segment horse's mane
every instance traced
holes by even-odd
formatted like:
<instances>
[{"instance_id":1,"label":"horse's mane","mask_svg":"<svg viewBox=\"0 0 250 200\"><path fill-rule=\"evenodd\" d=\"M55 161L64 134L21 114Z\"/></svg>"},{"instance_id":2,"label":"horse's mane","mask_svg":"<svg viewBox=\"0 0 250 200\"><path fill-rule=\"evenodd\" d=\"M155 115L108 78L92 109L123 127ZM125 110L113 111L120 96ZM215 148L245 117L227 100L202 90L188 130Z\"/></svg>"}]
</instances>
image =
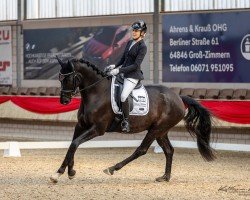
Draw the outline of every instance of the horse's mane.
<instances>
[{"instance_id":1,"label":"horse's mane","mask_svg":"<svg viewBox=\"0 0 250 200\"><path fill-rule=\"evenodd\" d=\"M105 73L101 70L95 65L92 63L91 63L88 61L81 58L82 59L77 60L79 59L72 59L73 62L78 62L86 64L88 67L93 68L91 69L97 73L97 74L102 76L103 77L107 77L107 74Z\"/></svg>"}]
</instances>

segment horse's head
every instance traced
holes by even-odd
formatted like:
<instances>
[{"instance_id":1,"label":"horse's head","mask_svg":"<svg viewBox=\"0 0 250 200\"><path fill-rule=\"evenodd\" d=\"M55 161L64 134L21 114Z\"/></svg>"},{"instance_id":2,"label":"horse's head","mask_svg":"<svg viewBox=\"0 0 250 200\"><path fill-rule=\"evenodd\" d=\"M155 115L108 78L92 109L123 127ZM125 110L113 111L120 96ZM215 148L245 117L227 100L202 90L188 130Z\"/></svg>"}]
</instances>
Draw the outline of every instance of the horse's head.
<instances>
[{"instance_id":1,"label":"horse's head","mask_svg":"<svg viewBox=\"0 0 250 200\"><path fill-rule=\"evenodd\" d=\"M61 67L61 69L59 73L59 80L61 83L60 102L60 103L65 105L69 104L73 95L75 95L77 89L79 85L81 77L80 76L75 70L74 64L73 64L72 60L68 60L68 62L64 62L57 57L57 59Z\"/></svg>"}]
</instances>

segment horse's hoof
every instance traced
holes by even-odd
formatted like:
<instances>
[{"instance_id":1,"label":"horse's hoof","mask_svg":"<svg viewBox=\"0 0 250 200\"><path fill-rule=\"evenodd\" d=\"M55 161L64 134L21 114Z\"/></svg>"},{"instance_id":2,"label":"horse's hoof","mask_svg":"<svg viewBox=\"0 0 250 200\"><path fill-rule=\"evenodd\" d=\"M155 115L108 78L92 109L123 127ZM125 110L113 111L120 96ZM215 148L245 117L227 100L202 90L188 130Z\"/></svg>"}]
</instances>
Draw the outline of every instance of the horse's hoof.
<instances>
[{"instance_id":1,"label":"horse's hoof","mask_svg":"<svg viewBox=\"0 0 250 200\"><path fill-rule=\"evenodd\" d=\"M71 179L75 178L76 171L75 170L71 170L68 174L68 177L71 181Z\"/></svg>"},{"instance_id":2,"label":"horse's hoof","mask_svg":"<svg viewBox=\"0 0 250 200\"><path fill-rule=\"evenodd\" d=\"M69 176L67 177L71 180L75 178L75 174L74 176Z\"/></svg>"},{"instance_id":3,"label":"horse's hoof","mask_svg":"<svg viewBox=\"0 0 250 200\"><path fill-rule=\"evenodd\" d=\"M54 173L56 174L51 175L50 180L52 183L57 183L59 179L59 177L63 174L58 173Z\"/></svg>"},{"instance_id":4,"label":"horse's hoof","mask_svg":"<svg viewBox=\"0 0 250 200\"><path fill-rule=\"evenodd\" d=\"M57 183L58 181L58 179L56 179L51 176L50 179L51 182L53 183Z\"/></svg>"},{"instance_id":5,"label":"horse's hoof","mask_svg":"<svg viewBox=\"0 0 250 200\"><path fill-rule=\"evenodd\" d=\"M155 179L157 180L155 181L160 182L169 182L170 178L169 176L164 175Z\"/></svg>"},{"instance_id":6,"label":"horse's hoof","mask_svg":"<svg viewBox=\"0 0 250 200\"><path fill-rule=\"evenodd\" d=\"M114 171L109 168L106 169L102 171L104 172L104 173L108 175L113 175L114 173Z\"/></svg>"}]
</instances>

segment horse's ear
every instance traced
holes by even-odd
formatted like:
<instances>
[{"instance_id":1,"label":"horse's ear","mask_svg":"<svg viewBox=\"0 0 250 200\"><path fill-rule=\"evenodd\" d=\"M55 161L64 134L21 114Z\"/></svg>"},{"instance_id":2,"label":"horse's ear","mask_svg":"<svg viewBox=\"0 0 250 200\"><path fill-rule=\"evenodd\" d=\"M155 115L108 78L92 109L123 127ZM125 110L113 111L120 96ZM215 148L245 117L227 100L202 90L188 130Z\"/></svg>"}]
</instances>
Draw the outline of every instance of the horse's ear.
<instances>
[{"instance_id":1,"label":"horse's ear","mask_svg":"<svg viewBox=\"0 0 250 200\"><path fill-rule=\"evenodd\" d=\"M69 66L71 71L73 72L74 71L74 67L73 63L69 60L68 61L68 66Z\"/></svg>"},{"instance_id":2,"label":"horse's ear","mask_svg":"<svg viewBox=\"0 0 250 200\"><path fill-rule=\"evenodd\" d=\"M56 59L57 59L59 64L62 66L63 66L63 61L60 59L59 58L56 54Z\"/></svg>"}]
</instances>

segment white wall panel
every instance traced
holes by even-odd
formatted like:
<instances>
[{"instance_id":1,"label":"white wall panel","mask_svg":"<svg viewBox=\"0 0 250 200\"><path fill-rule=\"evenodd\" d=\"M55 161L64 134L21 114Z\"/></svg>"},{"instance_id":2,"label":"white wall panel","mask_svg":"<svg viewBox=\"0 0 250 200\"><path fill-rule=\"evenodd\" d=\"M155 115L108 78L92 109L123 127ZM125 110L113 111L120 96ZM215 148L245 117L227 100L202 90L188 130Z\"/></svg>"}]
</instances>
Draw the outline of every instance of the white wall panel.
<instances>
[{"instance_id":1,"label":"white wall panel","mask_svg":"<svg viewBox=\"0 0 250 200\"><path fill-rule=\"evenodd\" d=\"M17 0L0 0L0 21L11 20L17 20L18 17L17 12Z\"/></svg>"},{"instance_id":2,"label":"white wall panel","mask_svg":"<svg viewBox=\"0 0 250 200\"><path fill-rule=\"evenodd\" d=\"M69 17L73 16L74 13L73 6L74 1L70 0L57 0L56 3L56 7L57 11L56 9L57 13L56 11L57 15L55 16L60 17Z\"/></svg>"},{"instance_id":3,"label":"white wall panel","mask_svg":"<svg viewBox=\"0 0 250 200\"><path fill-rule=\"evenodd\" d=\"M144 13L153 12L154 8L153 9L154 0L27 0L27 19L38 18L43 18L66 17L90 16L102 15L128 14L133 13Z\"/></svg>"},{"instance_id":4,"label":"white wall panel","mask_svg":"<svg viewBox=\"0 0 250 200\"><path fill-rule=\"evenodd\" d=\"M100 15L129 14L130 13L142 13L153 12L154 0L88 0L27 0L27 12L26 14L28 19L41 18L68 17L70 17ZM250 8L250 0L165 0L164 5L165 12L166 11L205 10L220 9ZM0 0L1 4L0 9L0 20L13 20L17 19L17 0Z\"/></svg>"},{"instance_id":5,"label":"white wall panel","mask_svg":"<svg viewBox=\"0 0 250 200\"><path fill-rule=\"evenodd\" d=\"M245 3L243 0L236 0L237 8L243 8Z\"/></svg>"},{"instance_id":6,"label":"white wall panel","mask_svg":"<svg viewBox=\"0 0 250 200\"><path fill-rule=\"evenodd\" d=\"M171 11L171 1L167 0L165 0L164 5L164 11Z\"/></svg>"},{"instance_id":7,"label":"white wall panel","mask_svg":"<svg viewBox=\"0 0 250 200\"><path fill-rule=\"evenodd\" d=\"M126 12L126 5L125 7L126 3L125 1L121 1L119 4L120 8L119 8L120 10L120 14L125 14Z\"/></svg>"},{"instance_id":8,"label":"white wall panel","mask_svg":"<svg viewBox=\"0 0 250 200\"><path fill-rule=\"evenodd\" d=\"M11 20L16 19L18 18L17 13L17 0L7 0L7 20Z\"/></svg>"},{"instance_id":9,"label":"white wall panel","mask_svg":"<svg viewBox=\"0 0 250 200\"><path fill-rule=\"evenodd\" d=\"M0 19L3 20L7 20L7 15L6 17L7 14L6 13L7 7L6 0L1 0L0 13Z\"/></svg>"},{"instance_id":10,"label":"white wall panel","mask_svg":"<svg viewBox=\"0 0 250 200\"><path fill-rule=\"evenodd\" d=\"M201 10L205 10L224 9L229 9L246 8L250 8L250 0L164 0L164 11L184 11Z\"/></svg>"},{"instance_id":11,"label":"white wall panel","mask_svg":"<svg viewBox=\"0 0 250 200\"><path fill-rule=\"evenodd\" d=\"M75 0L74 6L73 10L74 8L74 14L75 16L79 16L83 15L84 5L83 1L79 0Z\"/></svg>"},{"instance_id":12,"label":"white wall panel","mask_svg":"<svg viewBox=\"0 0 250 200\"><path fill-rule=\"evenodd\" d=\"M170 9L173 11L177 11L179 7L179 0L176 0L176 2L171 1L170 5Z\"/></svg>"},{"instance_id":13,"label":"white wall panel","mask_svg":"<svg viewBox=\"0 0 250 200\"><path fill-rule=\"evenodd\" d=\"M103 5L106 9L107 10L103 12L107 15L111 14L111 10L110 12L111 9L109 5L108 7L108 3L111 1L109 0L104 0L103 3Z\"/></svg>"},{"instance_id":14,"label":"white wall panel","mask_svg":"<svg viewBox=\"0 0 250 200\"><path fill-rule=\"evenodd\" d=\"M153 12L154 8L154 0L27 0L26 8L27 14L26 12L27 19L45 18L66 17L91 16L100 15L130 14L131 13L144 13ZM164 11L182 11L203 10L226 9L250 8L250 0L164 0ZM16 20L18 15L17 14L17 8L18 0L0 0L0 21L7 20Z\"/></svg>"},{"instance_id":15,"label":"white wall panel","mask_svg":"<svg viewBox=\"0 0 250 200\"><path fill-rule=\"evenodd\" d=\"M237 0L238 2L238 7L241 8L249 7L250 5L250 0Z\"/></svg>"},{"instance_id":16,"label":"white wall panel","mask_svg":"<svg viewBox=\"0 0 250 200\"><path fill-rule=\"evenodd\" d=\"M39 0L39 18L52 18L56 17L56 0Z\"/></svg>"},{"instance_id":17,"label":"white wall panel","mask_svg":"<svg viewBox=\"0 0 250 200\"><path fill-rule=\"evenodd\" d=\"M87 0L86 3L86 11L85 9L86 13L85 11L84 16L87 16L92 15L91 9L92 10L91 4L92 0Z\"/></svg>"},{"instance_id":18,"label":"white wall panel","mask_svg":"<svg viewBox=\"0 0 250 200\"><path fill-rule=\"evenodd\" d=\"M34 19L39 18L39 0L27 0L27 4L26 13L27 11L26 15L27 19Z\"/></svg>"}]
</instances>

